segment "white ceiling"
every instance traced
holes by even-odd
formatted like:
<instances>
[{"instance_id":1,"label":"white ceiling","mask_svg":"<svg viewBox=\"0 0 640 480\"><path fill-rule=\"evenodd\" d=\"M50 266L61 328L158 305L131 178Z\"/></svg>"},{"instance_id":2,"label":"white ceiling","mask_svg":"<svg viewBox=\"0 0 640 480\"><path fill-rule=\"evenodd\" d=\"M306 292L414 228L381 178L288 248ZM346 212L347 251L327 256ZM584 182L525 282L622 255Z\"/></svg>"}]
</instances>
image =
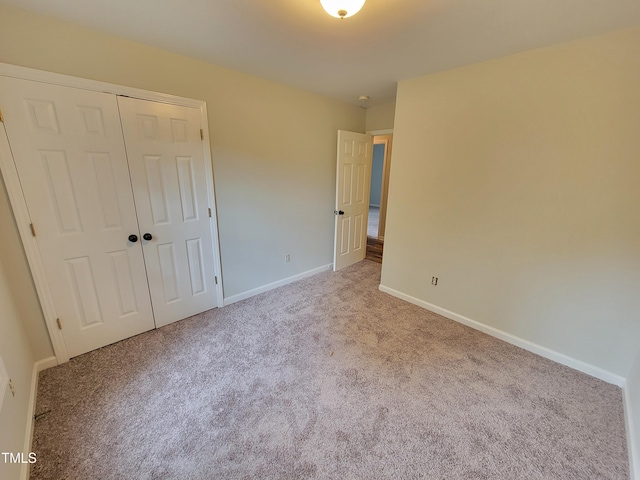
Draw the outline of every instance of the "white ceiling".
<instances>
[{"instance_id":1,"label":"white ceiling","mask_svg":"<svg viewBox=\"0 0 640 480\"><path fill-rule=\"evenodd\" d=\"M365 106L393 101L397 81L543 46L640 24L640 0L368 0L359 14L341 21L326 14L317 0L0 0L3 3L70 21L75 23L271 80ZM369 95L372 99L364 104L358 101L359 95Z\"/></svg>"}]
</instances>

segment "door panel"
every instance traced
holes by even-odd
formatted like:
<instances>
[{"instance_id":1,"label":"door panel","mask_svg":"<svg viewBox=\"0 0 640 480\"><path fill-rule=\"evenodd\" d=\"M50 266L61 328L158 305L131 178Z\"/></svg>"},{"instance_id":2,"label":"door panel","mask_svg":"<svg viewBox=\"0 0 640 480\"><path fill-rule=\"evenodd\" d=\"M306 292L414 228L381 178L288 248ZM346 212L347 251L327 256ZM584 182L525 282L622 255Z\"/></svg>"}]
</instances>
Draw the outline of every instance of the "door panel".
<instances>
[{"instance_id":1,"label":"door panel","mask_svg":"<svg viewBox=\"0 0 640 480\"><path fill-rule=\"evenodd\" d=\"M336 213L344 212L336 215L336 234L334 248L334 270L338 270L363 260L366 254L366 228L368 216L372 153L372 136L344 131L338 131L338 142L336 196Z\"/></svg>"},{"instance_id":2,"label":"door panel","mask_svg":"<svg viewBox=\"0 0 640 480\"><path fill-rule=\"evenodd\" d=\"M200 135L201 119L199 109L163 104L125 97L118 97L123 129L141 233L151 233L153 238L149 241L143 240L143 248L155 318L158 327L217 306L217 294L215 289L212 232L208 210L207 189L202 140Z\"/></svg>"},{"instance_id":3,"label":"door panel","mask_svg":"<svg viewBox=\"0 0 640 480\"><path fill-rule=\"evenodd\" d=\"M112 95L0 76L0 99L5 119L5 126L28 208L37 233L36 239L56 312L63 326L63 334L68 353L72 357L153 328L154 324L141 244L128 242L128 235L139 234L116 97Z\"/></svg>"}]
</instances>

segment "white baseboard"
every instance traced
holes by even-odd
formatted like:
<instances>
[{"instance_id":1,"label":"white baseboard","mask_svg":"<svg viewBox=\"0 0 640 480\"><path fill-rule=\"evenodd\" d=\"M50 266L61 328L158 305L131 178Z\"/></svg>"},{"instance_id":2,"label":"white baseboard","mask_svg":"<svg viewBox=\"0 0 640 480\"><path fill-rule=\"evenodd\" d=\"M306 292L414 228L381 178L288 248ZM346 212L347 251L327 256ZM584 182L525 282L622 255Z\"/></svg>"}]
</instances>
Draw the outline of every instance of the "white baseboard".
<instances>
[{"instance_id":1,"label":"white baseboard","mask_svg":"<svg viewBox=\"0 0 640 480\"><path fill-rule=\"evenodd\" d=\"M35 362L33 368L31 382L27 421L25 435L25 440L23 452L27 456L31 451L34 427L34 419L36 404L37 393L39 372L51 367L58 365L57 359L54 357L51 357ZM21 480L28 480L30 473L30 463L23 463L20 476Z\"/></svg>"},{"instance_id":2,"label":"white baseboard","mask_svg":"<svg viewBox=\"0 0 640 480\"><path fill-rule=\"evenodd\" d=\"M633 411L632 404L633 406L629 386L627 384L623 390L623 401L627 434L627 441L629 456L630 478L632 480L640 480L640 445L636 436L638 432L635 431L634 426L634 420L635 416L639 412Z\"/></svg>"},{"instance_id":3,"label":"white baseboard","mask_svg":"<svg viewBox=\"0 0 640 480\"><path fill-rule=\"evenodd\" d=\"M624 388L626 382L625 378L613 373L534 343L490 326L484 324L438 306L419 299L380 284L379 290L460 323L509 343L556 362L582 372L611 384Z\"/></svg>"},{"instance_id":4,"label":"white baseboard","mask_svg":"<svg viewBox=\"0 0 640 480\"><path fill-rule=\"evenodd\" d=\"M53 356L41 360L35 363L38 372L54 367L58 365L58 362L55 356Z\"/></svg>"},{"instance_id":5,"label":"white baseboard","mask_svg":"<svg viewBox=\"0 0 640 480\"><path fill-rule=\"evenodd\" d=\"M283 279L239 294L224 298L224 305L226 306L254 296L294 282L317 274L326 271L330 270L334 267L331 263L311 270L306 271L296 275L289 277Z\"/></svg>"}]
</instances>

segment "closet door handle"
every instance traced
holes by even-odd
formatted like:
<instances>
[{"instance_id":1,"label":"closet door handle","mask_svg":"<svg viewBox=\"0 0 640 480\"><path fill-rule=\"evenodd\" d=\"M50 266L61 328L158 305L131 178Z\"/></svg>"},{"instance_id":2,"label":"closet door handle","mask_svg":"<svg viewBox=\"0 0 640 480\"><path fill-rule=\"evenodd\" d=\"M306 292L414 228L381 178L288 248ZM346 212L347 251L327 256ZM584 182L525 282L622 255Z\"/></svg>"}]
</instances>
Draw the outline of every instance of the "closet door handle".
<instances>
[{"instance_id":1,"label":"closet door handle","mask_svg":"<svg viewBox=\"0 0 640 480\"><path fill-rule=\"evenodd\" d=\"M133 234L131 235L129 235L128 240L133 243L137 242L138 240L138 239L137 235Z\"/></svg>"},{"instance_id":2,"label":"closet door handle","mask_svg":"<svg viewBox=\"0 0 640 480\"><path fill-rule=\"evenodd\" d=\"M152 240L153 237L152 234L148 233L146 233L143 235L143 239L148 241Z\"/></svg>"}]
</instances>

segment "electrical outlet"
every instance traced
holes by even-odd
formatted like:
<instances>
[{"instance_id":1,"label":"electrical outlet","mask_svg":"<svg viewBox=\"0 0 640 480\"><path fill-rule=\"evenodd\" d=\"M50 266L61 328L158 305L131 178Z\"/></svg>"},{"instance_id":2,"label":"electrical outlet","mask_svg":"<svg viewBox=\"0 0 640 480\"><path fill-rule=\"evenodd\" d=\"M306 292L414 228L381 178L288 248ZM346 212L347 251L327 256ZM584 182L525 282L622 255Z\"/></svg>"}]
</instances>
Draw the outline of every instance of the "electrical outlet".
<instances>
[{"instance_id":1,"label":"electrical outlet","mask_svg":"<svg viewBox=\"0 0 640 480\"><path fill-rule=\"evenodd\" d=\"M431 282L432 285L437 286L438 282L438 277L433 276Z\"/></svg>"},{"instance_id":2,"label":"electrical outlet","mask_svg":"<svg viewBox=\"0 0 640 480\"><path fill-rule=\"evenodd\" d=\"M290 254L286 254L285 257L285 262L290 262L291 258Z\"/></svg>"}]
</instances>

